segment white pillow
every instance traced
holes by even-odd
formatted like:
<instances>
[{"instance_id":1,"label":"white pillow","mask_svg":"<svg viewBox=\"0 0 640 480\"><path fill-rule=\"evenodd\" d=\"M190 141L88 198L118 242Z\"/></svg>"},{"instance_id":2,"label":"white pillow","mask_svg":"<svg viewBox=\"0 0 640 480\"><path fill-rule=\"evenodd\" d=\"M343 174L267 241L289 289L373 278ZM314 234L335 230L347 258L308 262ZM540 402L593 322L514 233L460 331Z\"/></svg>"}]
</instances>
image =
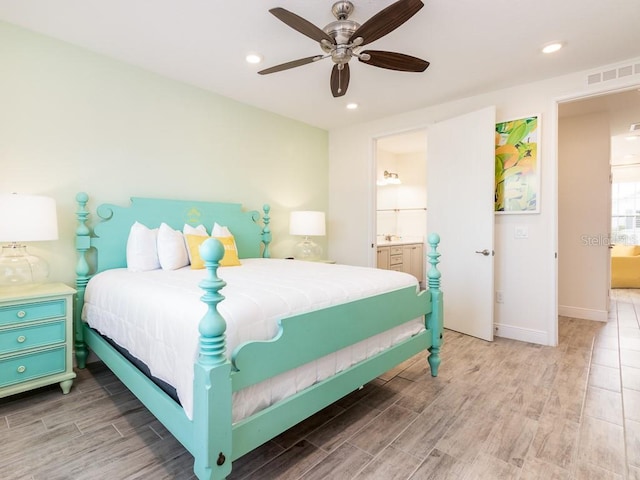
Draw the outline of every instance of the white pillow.
<instances>
[{"instance_id":1,"label":"white pillow","mask_svg":"<svg viewBox=\"0 0 640 480\"><path fill-rule=\"evenodd\" d=\"M214 237L227 237L232 236L231 232L229 231L228 227L219 225L218 223L214 223L211 236Z\"/></svg>"},{"instance_id":2,"label":"white pillow","mask_svg":"<svg viewBox=\"0 0 640 480\"><path fill-rule=\"evenodd\" d=\"M128 270L136 272L154 270L160 268L160 264L158 256L157 243L158 229L150 229L144 225L136 221L131 227L127 243L126 254L127 266Z\"/></svg>"},{"instance_id":3,"label":"white pillow","mask_svg":"<svg viewBox=\"0 0 640 480\"><path fill-rule=\"evenodd\" d=\"M185 224L183 228L183 235L185 239L185 246L188 255L189 263L191 263L191 254L190 250L186 244L186 235L193 235L208 236L205 226L201 224L196 227L190 226L192 225Z\"/></svg>"},{"instance_id":4,"label":"white pillow","mask_svg":"<svg viewBox=\"0 0 640 480\"><path fill-rule=\"evenodd\" d=\"M157 244L158 256L160 265L163 270L175 270L189 265L189 259L184 237L181 232L173 229L163 222L158 229Z\"/></svg>"}]
</instances>

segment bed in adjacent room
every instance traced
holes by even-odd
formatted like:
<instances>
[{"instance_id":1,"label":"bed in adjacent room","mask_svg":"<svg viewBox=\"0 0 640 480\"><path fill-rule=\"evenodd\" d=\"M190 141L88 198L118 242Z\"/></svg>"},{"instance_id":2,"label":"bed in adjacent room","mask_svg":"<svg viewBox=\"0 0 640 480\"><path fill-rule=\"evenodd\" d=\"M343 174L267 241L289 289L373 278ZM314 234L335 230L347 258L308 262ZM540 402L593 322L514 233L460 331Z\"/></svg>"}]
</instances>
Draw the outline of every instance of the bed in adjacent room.
<instances>
[{"instance_id":1,"label":"bed in adjacent room","mask_svg":"<svg viewBox=\"0 0 640 480\"><path fill-rule=\"evenodd\" d=\"M243 210L241 204L133 198L130 206L102 205L96 210L100 219L90 230L87 194L78 194L76 247L80 254L77 267L77 303L75 313L75 344L78 366L84 367L89 349L96 354L194 456L194 470L199 479L223 479L231 472L231 462L405 360L424 350L434 377L438 371L442 338L442 296L439 286L437 235L429 236L429 289L421 292L414 277L400 272L343 265L270 258L269 206L264 206L264 213Z\"/></svg>"}]
</instances>

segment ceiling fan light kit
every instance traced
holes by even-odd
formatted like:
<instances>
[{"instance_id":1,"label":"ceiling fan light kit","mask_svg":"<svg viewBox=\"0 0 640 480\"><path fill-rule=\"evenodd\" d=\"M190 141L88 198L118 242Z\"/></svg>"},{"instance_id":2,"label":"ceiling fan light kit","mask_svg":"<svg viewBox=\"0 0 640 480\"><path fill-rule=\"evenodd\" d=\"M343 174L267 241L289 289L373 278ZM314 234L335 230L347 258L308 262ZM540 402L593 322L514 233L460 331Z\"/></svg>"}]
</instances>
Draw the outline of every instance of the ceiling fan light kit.
<instances>
[{"instance_id":1,"label":"ceiling fan light kit","mask_svg":"<svg viewBox=\"0 0 640 480\"><path fill-rule=\"evenodd\" d=\"M424 6L421 0L399 0L379 12L361 25L347 18L355 11L353 3L346 0L335 2L331 10L337 20L321 29L298 15L279 7L268 11L290 27L319 43L324 54L304 58L288 62L257 72L263 75L277 72L304 65L330 57L334 63L330 78L330 86L333 97L339 97L345 94L349 85L350 75L349 61L354 57L363 63L384 69L409 72L423 72L429 66L429 62L409 55L393 52L374 50L361 51L362 47L388 34L406 22Z\"/></svg>"}]
</instances>

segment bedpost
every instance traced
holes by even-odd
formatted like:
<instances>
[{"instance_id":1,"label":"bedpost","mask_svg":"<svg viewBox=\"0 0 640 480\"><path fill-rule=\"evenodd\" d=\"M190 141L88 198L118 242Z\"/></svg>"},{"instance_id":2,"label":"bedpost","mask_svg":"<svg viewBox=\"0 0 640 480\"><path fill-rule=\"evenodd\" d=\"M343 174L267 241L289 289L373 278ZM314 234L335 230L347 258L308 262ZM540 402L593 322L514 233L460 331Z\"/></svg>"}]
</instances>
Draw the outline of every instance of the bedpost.
<instances>
[{"instance_id":1,"label":"bedpost","mask_svg":"<svg viewBox=\"0 0 640 480\"><path fill-rule=\"evenodd\" d=\"M430 246L430 250L427 254L430 268L427 274L428 278L429 291L431 295L432 311L427 316L427 328L431 330L432 334L432 345L429 349L430 354L428 358L432 376L437 376L439 366L441 362L440 353L440 348L443 342L443 303L442 292L440 289L440 280L441 274L437 267L440 255L437 251L437 247L440 241L440 235L433 233L428 236L428 242Z\"/></svg>"},{"instance_id":2,"label":"bedpost","mask_svg":"<svg viewBox=\"0 0 640 480\"><path fill-rule=\"evenodd\" d=\"M86 209L86 205L88 201L88 194L81 192L76 195L76 201L78 205L78 209L76 212L77 221L76 234L76 249L79 253L78 260L76 266L76 293L74 313L73 317L74 331L74 343L76 359L78 368L84 368L86 364L86 360L88 352L84 340L81 316L84 299L85 289L90 277L89 273L90 269L86 257L86 253L90 247L90 230L86 224L89 213Z\"/></svg>"},{"instance_id":3,"label":"bedpost","mask_svg":"<svg viewBox=\"0 0 640 480\"><path fill-rule=\"evenodd\" d=\"M269 245L272 239L271 231L269 226L270 220L269 211L270 213L270 207L268 204L264 204L263 207L264 214L263 219L264 226L262 232L262 241L264 245L264 248L262 256L264 258L270 258Z\"/></svg>"},{"instance_id":4,"label":"bedpost","mask_svg":"<svg viewBox=\"0 0 640 480\"><path fill-rule=\"evenodd\" d=\"M225 297L219 292L226 284L217 274L219 263L224 254L224 247L217 239L212 238L205 241L199 249L207 270L207 277L198 284L205 292L201 299L209 308L199 324L199 347L198 358L194 368L194 431L195 459L194 470L198 479L224 479L231 472L232 446L231 365L225 354L226 346L226 322L217 310L217 306Z\"/></svg>"}]
</instances>

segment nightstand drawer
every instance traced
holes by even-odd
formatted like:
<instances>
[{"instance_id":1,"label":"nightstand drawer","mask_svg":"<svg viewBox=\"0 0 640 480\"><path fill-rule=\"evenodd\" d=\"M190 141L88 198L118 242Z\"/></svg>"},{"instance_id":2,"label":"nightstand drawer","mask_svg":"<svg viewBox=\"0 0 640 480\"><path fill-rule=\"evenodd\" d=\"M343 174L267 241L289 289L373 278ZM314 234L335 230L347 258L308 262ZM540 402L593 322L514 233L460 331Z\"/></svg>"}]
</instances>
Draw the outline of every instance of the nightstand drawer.
<instances>
[{"instance_id":1,"label":"nightstand drawer","mask_svg":"<svg viewBox=\"0 0 640 480\"><path fill-rule=\"evenodd\" d=\"M56 348L12 357L4 359L0 359L0 386L5 386L48 375L64 372L66 367L65 358L66 348L62 346Z\"/></svg>"},{"instance_id":2,"label":"nightstand drawer","mask_svg":"<svg viewBox=\"0 0 640 480\"><path fill-rule=\"evenodd\" d=\"M4 307L0 308L0 326L14 323L47 319L49 318L64 317L66 313L65 301L61 299L51 301L26 303Z\"/></svg>"},{"instance_id":3,"label":"nightstand drawer","mask_svg":"<svg viewBox=\"0 0 640 480\"><path fill-rule=\"evenodd\" d=\"M0 354L11 352L16 352L36 347L65 342L65 329L66 325L64 320L56 322L21 327L0 331Z\"/></svg>"}]
</instances>

